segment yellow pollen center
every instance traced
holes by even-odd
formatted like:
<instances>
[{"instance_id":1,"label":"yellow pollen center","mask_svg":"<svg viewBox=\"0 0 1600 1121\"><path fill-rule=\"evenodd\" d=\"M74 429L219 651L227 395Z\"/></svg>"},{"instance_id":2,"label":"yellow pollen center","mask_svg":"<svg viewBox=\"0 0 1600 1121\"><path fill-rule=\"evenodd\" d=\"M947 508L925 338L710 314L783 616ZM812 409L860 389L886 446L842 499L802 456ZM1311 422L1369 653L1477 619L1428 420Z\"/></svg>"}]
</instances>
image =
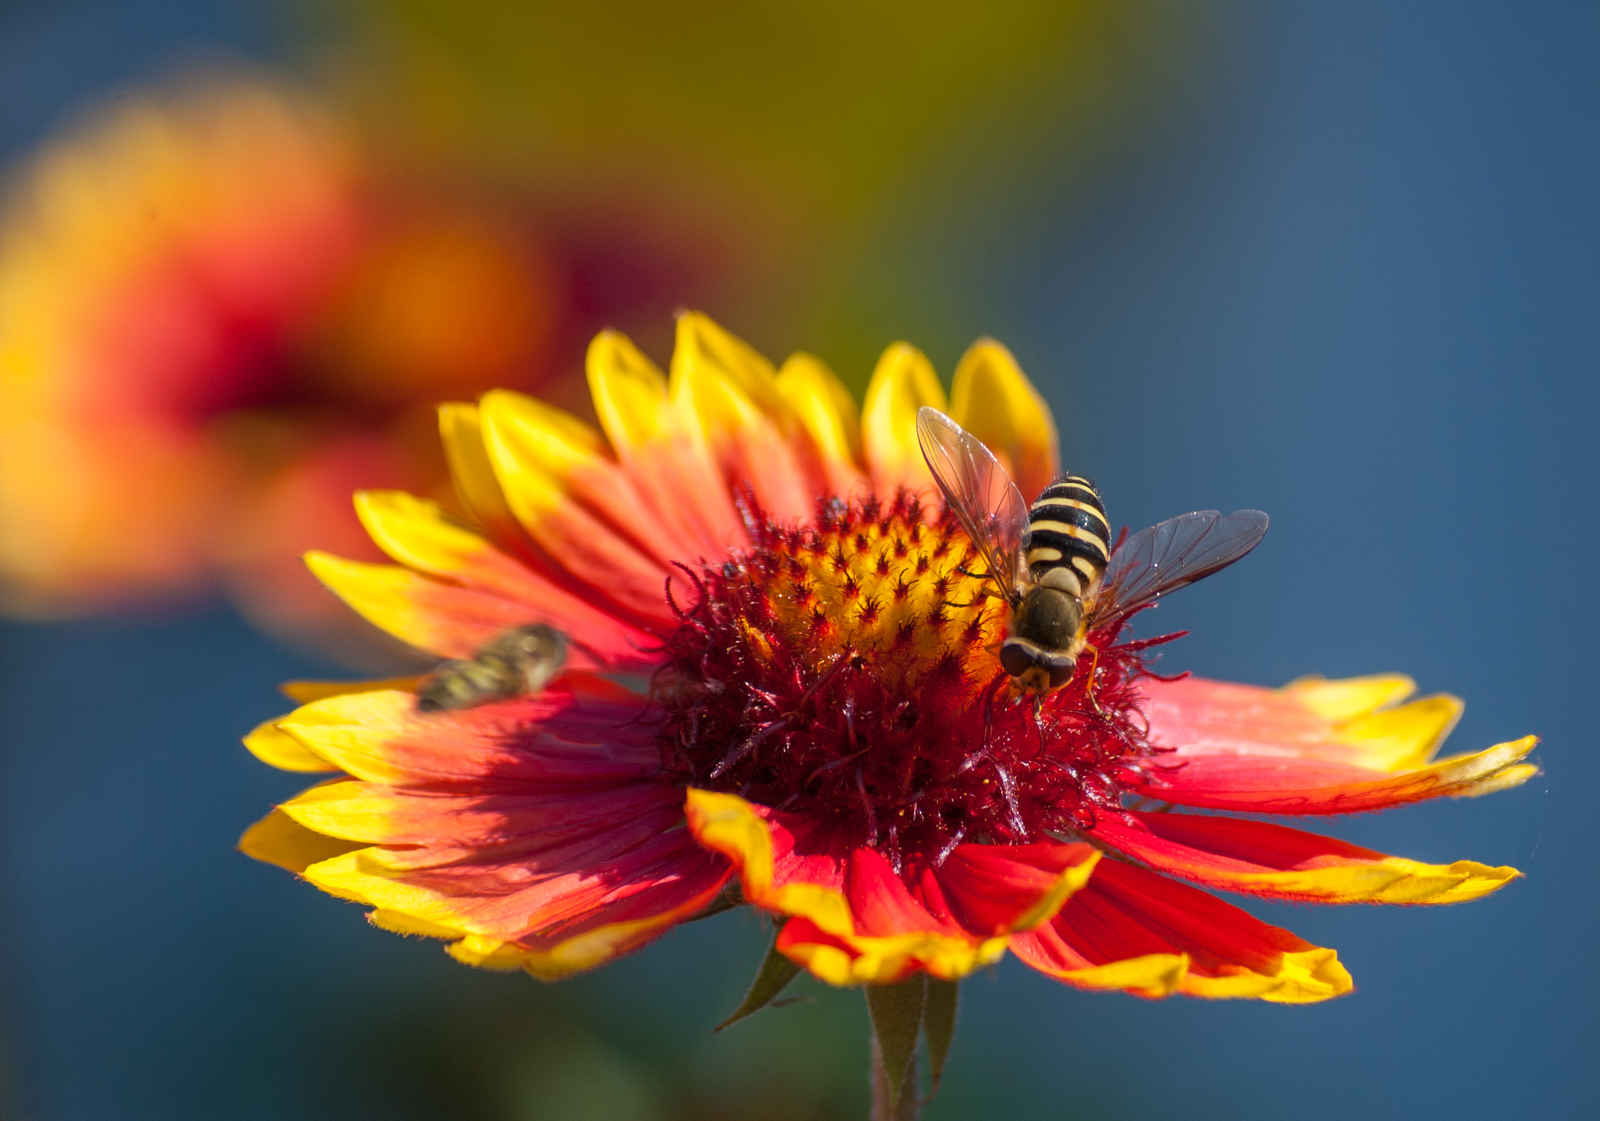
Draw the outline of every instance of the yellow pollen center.
<instances>
[{"instance_id":1,"label":"yellow pollen center","mask_svg":"<svg viewBox=\"0 0 1600 1121\"><path fill-rule=\"evenodd\" d=\"M995 581L981 577L985 567L961 530L930 527L895 516L786 538L773 552L772 578L766 582L765 596L770 614L765 626L790 649L808 651L814 671L820 672L846 650L875 662L885 684L895 690L911 690L931 667L953 655L968 679L987 679L999 670L995 652L1002 638L1007 613ZM746 635L758 649L769 648L769 637L747 622Z\"/></svg>"}]
</instances>

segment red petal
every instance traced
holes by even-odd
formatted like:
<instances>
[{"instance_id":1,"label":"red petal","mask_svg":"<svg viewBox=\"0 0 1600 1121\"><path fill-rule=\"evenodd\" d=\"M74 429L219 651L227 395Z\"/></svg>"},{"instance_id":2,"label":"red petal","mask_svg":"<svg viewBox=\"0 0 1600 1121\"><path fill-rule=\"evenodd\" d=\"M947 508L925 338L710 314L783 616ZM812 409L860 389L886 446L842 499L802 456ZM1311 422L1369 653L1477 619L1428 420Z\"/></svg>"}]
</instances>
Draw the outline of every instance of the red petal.
<instances>
[{"instance_id":1,"label":"red petal","mask_svg":"<svg viewBox=\"0 0 1600 1121\"><path fill-rule=\"evenodd\" d=\"M846 886L846 873L853 846L849 843L848 830L838 827L825 818L786 813L755 806L755 812L766 820L773 847L773 887L781 887L795 883L816 885L843 892Z\"/></svg>"},{"instance_id":2,"label":"red petal","mask_svg":"<svg viewBox=\"0 0 1600 1121\"><path fill-rule=\"evenodd\" d=\"M845 878L845 894L855 921L856 933L871 936L890 936L918 932L935 932L962 937L969 935L946 914L937 917L915 897L885 858L874 849L858 848L850 855Z\"/></svg>"},{"instance_id":3,"label":"red petal","mask_svg":"<svg viewBox=\"0 0 1600 1121\"><path fill-rule=\"evenodd\" d=\"M1087 844L1042 843L1025 845L988 845L966 844L957 847L938 871L922 878L925 886L931 880L957 920L971 933L989 936L1030 928L1047 919L1073 891L1079 890L1094 866L1096 852ZM1082 867L1083 877L1063 877L1070 869Z\"/></svg>"}]
</instances>

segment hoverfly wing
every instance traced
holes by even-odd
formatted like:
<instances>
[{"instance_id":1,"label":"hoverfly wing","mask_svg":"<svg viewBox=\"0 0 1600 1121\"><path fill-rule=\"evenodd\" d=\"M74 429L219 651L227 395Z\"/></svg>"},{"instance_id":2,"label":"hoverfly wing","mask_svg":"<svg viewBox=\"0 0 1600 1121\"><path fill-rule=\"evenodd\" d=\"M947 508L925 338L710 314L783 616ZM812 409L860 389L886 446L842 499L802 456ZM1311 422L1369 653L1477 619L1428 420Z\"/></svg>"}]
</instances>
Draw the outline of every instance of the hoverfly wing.
<instances>
[{"instance_id":1,"label":"hoverfly wing","mask_svg":"<svg viewBox=\"0 0 1600 1121\"><path fill-rule=\"evenodd\" d=\"M1241 510L1225 516L1216 511L1193 512L1171 518L1131 536L1111 555L1090 623L1091 627L1105 626L1170 592L1187 586L1240 560L1260 542L1268 529L1269 517L1259 510Z\"/></svg>"},{"instance_id":2,"label":"hoverfly wing","mask_svg":"<svg viewBox=\"0 0 1600 1121\"><path fill-rule=\"evenodd\" d=\"M1023 497L993 454L984 444L938 410L925 405L918 410L917 431L920 448L935 480L1007 597L1013 595L1020 572L1020 562L1026 547L1028 511Z\"/></svg>"}]
</instances>

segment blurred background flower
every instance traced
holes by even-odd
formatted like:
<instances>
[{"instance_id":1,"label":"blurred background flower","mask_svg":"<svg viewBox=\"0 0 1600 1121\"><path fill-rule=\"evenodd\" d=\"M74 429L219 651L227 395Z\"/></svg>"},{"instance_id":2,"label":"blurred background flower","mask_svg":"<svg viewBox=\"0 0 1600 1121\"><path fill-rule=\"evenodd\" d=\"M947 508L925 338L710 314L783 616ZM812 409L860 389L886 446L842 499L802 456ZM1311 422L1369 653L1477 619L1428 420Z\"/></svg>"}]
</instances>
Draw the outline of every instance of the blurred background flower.
<instances>
[{"instance_id":1,"label":"blurred background flower","mask_svg":"<svg viewBox=\"0 0 1600 1121\"><path fill-rule=\"evenodd\" d=\"M373 158L343 121L277 82L216 73L124 98L39 153L14 185L0 249L0 567L7 609L18 615L49 616L194 598L220 582L250 618L274 633L360 660L377 642L344 628L298 562L299 552L332 539L362 547L349 499L352 488L381 483L445 491L431 405L440 398L549 381L565 358L562 335L648 305L659 312L705 271L699 244L676 253L611 222L603 246L566 228L566 245L542 234L533 211L445 172L408 174ZM631 283L596 292L586 272L595 253L614 253Z\"/></svg>"},{"instance_id":2,"label":"blurred background flower","mask_svg":"<svg viewBox=\"0 0 1600 1121\"><path fill-rule=\"evenodd\" d=\"M12 606L37 611L97 605L119 595L173 593L192 586L224 516L240 465L208 428L220 417L279 391L279 357L336 283L364 236L353 155L324 121L258 87L205 87L185 104L135 103L45 150L15 188L0 249L1 391L4 560Z\"/></svg>"},{"instance_id":3,"label":"blurred background flower","mask_svg":"<svg viewBox=\"0 0 1600 1121\"><path fill-rule=\"evenodd\" d=\"M1457 736L1484 743L1538 730L1550 788L1331 824L1347 840L1434 861L1466 851L1527 870L1514 894L1390 922L1361 910L1252 910L1339 949L1363 985L1351 998L1309 1011L1077 998L1032 987L1010 966L967 985L953 1068L928 1116L1196 1117L1585 1116L1597 1092L1595 986L1584 971L1600 899L1585 889L1600 854L1586 793L1600 777L1586 702L1600 617L1582 562L1600 549L1588 501L1597 459L1600 109L1594 5L1137 3L760 7L226 0L22 0L0 7L0 152L13 171L0 236L0 552L11 619L0 634L0 1115L48 1118L525 1118L571 1114L576 1071L607 1071L609 1116L671 1118L861 1113L866 1025L853 1000L818 999L709 1036L761 954L762 932L731 917L696 924L603 975L548 988L459 969L430 944L388 937L231 851L238 829L298 786L255 765L235 737L283 706L267 682L337 672L316 650L371 663L399 656L317 628L320 597L291 558L303 544L355 554L346 490L381 485L437 493L427 406L491 378L576 408L582 340L615 325L664 361L675 306L703 307L767 353L811 346L858 392L887 342L915 337L942 370L978 335L1005 337L1059 417L1065 460L1096 477L1118 520L1144 526L1182 508L1259 506L1275 519L1243 593L1198 587L1162 610L1162 629L1195 628L1161 667L1272 685L1311 664L1337 675L1394 667L1473 700ZM168 193L149 222L138 199L178 184L239 183L206 206ZM217 589L302 645L287 651L212 596ZM220 145L225 112L259 114L246 144ZM1520 519L1485 565L1488 510ZM60 197L39 188L51 165L80 185ZM292 215L341 231L316 239Z\"/></svg>"}]
</instances>

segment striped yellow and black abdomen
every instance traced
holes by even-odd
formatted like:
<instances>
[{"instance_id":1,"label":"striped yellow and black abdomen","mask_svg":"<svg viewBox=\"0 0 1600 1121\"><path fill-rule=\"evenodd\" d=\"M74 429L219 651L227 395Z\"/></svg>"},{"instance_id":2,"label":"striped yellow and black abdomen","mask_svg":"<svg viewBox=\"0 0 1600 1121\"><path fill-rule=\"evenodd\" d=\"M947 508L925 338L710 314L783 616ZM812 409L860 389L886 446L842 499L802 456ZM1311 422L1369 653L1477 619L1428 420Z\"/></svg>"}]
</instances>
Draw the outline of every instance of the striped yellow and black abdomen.
<instances>
[{"instance_id":1,"label":"striped yellow and black abdomen","mask_svg":"<svg viewBox=\"0 0 1600 1121\"><path fill-rule=\"evenodd\" d=\"M1035 500L1029 511L1029 540L1026 558L1033 579L1037 582L1053 569L1067 568L1081 585L1075 594L1085 594L1097 583L1104 572L1109 558L1110 530L1103 503L1093 484L1083 477L1068 475L1051 484Z\"/></svg>"}]
</instances>

